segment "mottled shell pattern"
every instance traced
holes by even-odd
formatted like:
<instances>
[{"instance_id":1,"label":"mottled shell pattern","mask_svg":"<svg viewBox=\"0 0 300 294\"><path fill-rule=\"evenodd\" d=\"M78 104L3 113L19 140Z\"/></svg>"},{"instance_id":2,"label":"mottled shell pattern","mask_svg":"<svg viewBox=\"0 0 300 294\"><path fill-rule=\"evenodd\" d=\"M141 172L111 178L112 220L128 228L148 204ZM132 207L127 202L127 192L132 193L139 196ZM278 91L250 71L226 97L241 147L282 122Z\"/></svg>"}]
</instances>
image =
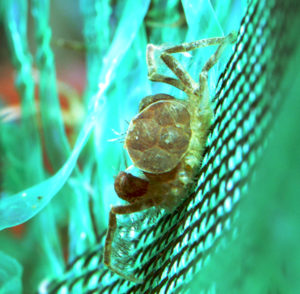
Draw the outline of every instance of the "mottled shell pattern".
<instances>
[{"instance_id":1,"label":"mottled shell pattern","mask_svg":"<svg viewBox=\"0 0 300 294\"><path fill-rule=\"evenodd\" d=\"M125 145L132 160L134 165L142 171L155 174L165 173L175 168L182 158L188 149L191 136L190 115L183 101L172 99L167 99L152 103L142 108L141 112L132 120L129 126L126 138Z\"/></svg>"}]
</instances>

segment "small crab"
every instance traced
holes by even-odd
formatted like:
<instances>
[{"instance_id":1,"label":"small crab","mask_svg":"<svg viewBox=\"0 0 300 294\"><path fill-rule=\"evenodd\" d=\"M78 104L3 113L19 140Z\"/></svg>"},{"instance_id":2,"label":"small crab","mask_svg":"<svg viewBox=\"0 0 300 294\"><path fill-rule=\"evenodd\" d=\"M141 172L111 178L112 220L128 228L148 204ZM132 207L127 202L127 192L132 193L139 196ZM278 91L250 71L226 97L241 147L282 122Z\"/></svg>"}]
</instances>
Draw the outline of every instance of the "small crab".
<instances>
[{"instance_id":1,"label":"small crab","mask_svg":"<svg viewBox=\"0 0 300 294\"><path fill-rule=\"evenodd\" d=\"M125 146L134 166L143 173L143 177L135 177L129 170L121 171L115 179L115 190L119 197L129 202L127 205L113 206L109 214L109 225L106 238L104 252L104 262L107 267L125 279L135 282L142 282L131 275L124 273L111 264L111 255L113 238L117 227L117 214L130 214L154 207L164 208L167 212L172 212L189 194L199 170L210 124L213 116L209 95L207 79L208 71L216 64L227 44L236 42L236 33L232 33L224 37L205 39L166 48L162 46L155 46L150 43L147 47L147 54L148 78L152 81L167 83L185 92L187 96L187 100L180 100L165 94L158 94L145 97L140 103L138 115L132 119L129 125L125 141ZM171 54L183 52L218 44L217 49L204 65L199 77L199 83L195 82L182 66ZM175 75L177 79L159 74L157 70L156 53Z\"/></svg>"}]
</instances>

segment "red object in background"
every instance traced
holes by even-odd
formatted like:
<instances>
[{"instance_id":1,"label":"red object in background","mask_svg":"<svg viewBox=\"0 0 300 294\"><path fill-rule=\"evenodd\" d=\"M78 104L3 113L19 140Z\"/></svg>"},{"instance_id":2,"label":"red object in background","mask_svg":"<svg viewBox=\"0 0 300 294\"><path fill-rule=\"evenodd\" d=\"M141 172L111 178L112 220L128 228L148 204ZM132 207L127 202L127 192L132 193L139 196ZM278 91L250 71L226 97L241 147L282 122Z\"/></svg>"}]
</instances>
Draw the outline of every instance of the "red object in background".
<instances>
[{"instance_id":1,"label":"red object in background","mask_svg":"<svg viewBox=\"0 0 300 294\"><path fill-rule=\"evenodd\" d=\"M13 235L17 238L22 238L24 233L25 233L26 226L25 224L22 224L12 227L9 229Z\"/></svg>"},{"instance_id":2,"label":"red object in background","mask_svg":"<svg viewBox=\"0 0 300 294\"><path fill-rule=\"evenodd\" d=\"M14 69L10 63L6 63L8 64L0 65L0 99L4 107L10 111L12 115L9 117L7 116L1 119L6 119L10 120L19 119L21 113L20 106L20 102L19 95L15 87L14 80L15 78L14 73ZM85 66L83 62L79 62L76 64L74 63L60 72L57 73L60 78L60 80L74 89L82 96L85 80ZM19 239L23 237L23 236L26 231L26 224L23 224L16 226L9 229L14 236L14 237ZM65 98L61 94L60 101L62 109L68 112L70 106L67 102ZM50 164L46 158L44 158L45 168L51 170ZM72 130L69 125L67 128L67 136L71 135ZM35 92L37 98L37 85ZM0 114L3 109L1 106L0 110ZM68 252L65 252L66 257ZM45 155L45 152L42 153ZM37 106L38 109L38 103Z\"/></svg>"},{"instance_id":3,"label":"red object in background","mask_svg":"<svg viewBox=\"0 0 300 294\"><path fill-rule=\"evenodd\" d=\"M19 104L19 100L17 90L15 89L14 82L14 72L13 68L10 64L0 65L0 94L1 100L4 100L6 104L11 105Z\"/></svg>"}]
</instances>

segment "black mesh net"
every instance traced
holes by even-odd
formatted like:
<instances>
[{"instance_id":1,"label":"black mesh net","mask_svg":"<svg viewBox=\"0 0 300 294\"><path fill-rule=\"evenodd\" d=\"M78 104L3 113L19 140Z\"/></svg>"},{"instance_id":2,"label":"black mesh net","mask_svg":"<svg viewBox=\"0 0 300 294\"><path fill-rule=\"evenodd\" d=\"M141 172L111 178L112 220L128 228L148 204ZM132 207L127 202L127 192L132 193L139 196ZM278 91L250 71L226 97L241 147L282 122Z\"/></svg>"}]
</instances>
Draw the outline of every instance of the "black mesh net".
<instances>
[{"instance_id":1,"label":"black mesh net","mask_svg":"<svg viewBox=\"0 0 300 294\"><path fill-rule=\"evenodd\" d=\"M134 284L124 280L109 271L102 263L103 246L105 234L100 235L98 244L74 260L66 269L65 274L50 282L45 293L215 293L219 287L213 279L201 283L201 275L214 256L229 246L234 246L234 240L239 235L238 225L240 213L240 202L248 192L249 184L256 166L262 156L276 117L285 99L282 88L287 75L287 68L298 44L299 34L299 5L297 1L253 1L249 3L247 11L241 23L238 39L233 54L228 62L225 70L220 77L214 103L215 118L211 128L196 191L172 214L162 214L155 223L142 223L138 237L134 239L130 267L134 269L136 275L144 277L144 284ZM265 293L279 293L266 289ZM240 293L237 287L234 293Z\"/></svg>"}]
</instances>

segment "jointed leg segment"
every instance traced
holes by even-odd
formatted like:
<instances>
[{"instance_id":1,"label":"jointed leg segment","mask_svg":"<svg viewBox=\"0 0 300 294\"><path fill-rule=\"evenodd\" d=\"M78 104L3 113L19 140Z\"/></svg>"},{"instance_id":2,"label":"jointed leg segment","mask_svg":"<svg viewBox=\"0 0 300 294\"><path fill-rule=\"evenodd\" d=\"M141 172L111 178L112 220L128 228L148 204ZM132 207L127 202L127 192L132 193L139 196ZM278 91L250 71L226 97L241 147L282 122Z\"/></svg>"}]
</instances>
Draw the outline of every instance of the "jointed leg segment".
<instances>
[{"instance_id":1,"label":"jointed leg segment","mask_svg":"<svg viewBox=\"0 0 300 294\"><path fill-rule=\"evenodd\" d=\"M235 39L234 33L232 33L225 37L220 37L204 39L199 40L187 43L183 43L179 45L174 46L165 50L166 53L178 53L185 52L210 46L217 45L221 44L226 40L230 43L234 41Z\"/></svg>"},{"instance_id":2,"label":"jointed leg segment","mask_svg":"<svg viewBox=\"0 0 300 294\"><path fill-rule=\"evenodd\" d=\"M152 199L145 199L145 200L131 204L119 206L115 206L111 208L109 215L109 222L107 234L105 242L104 255L104 264L110 269L122 277L133 282L138 283L142 282L142 281L132 276L122 272L113 266L111 264L111 258L112 244L115 232L117 228L117 221L116 214L129 214L141 211L157 205Z\"/></svg>"},{"instance_id":3,"label":"jointed leg segment","mask_svg":"<svg viewBox=\"0 0 300 294\"><path fill-rule=\"evenodd\" d=\"M209 59L203 67L202 72L208 72L217 62L226 46L230 43L233 43L236 39L236 33L231 33L225 37L205 39L179 45L164 49L161 47L155 46L150 43L147 47L147 54L148 76L151 81L162 82L172 85L188 94L196 92L199 86L186 71L182 66L170 53L177 53L189 51L199 48L205 47L213 45L219 45L216 51ZM157 64L155 58L155 51L160 51L160 57L164 62L173 72L177 77L178 79L173 78L163 75L157 73Z\"/></svg>"},{"instance_id":4,"label":"jointed leg segment","mask_svg":"<svg viewBox=\"0 0 300 294\"><path fill-rule=\"evenodd\" d=\"M149 80L153 81L166 83L171 85L183 91L185 89L184 85L181 81L174 78L165 76L157 73L157 66L154 54L156 50L160 50L160 48L155 46L151 44L150 43L147 47L147 58L148 76Z\"/></svg>"}]
</instances>

